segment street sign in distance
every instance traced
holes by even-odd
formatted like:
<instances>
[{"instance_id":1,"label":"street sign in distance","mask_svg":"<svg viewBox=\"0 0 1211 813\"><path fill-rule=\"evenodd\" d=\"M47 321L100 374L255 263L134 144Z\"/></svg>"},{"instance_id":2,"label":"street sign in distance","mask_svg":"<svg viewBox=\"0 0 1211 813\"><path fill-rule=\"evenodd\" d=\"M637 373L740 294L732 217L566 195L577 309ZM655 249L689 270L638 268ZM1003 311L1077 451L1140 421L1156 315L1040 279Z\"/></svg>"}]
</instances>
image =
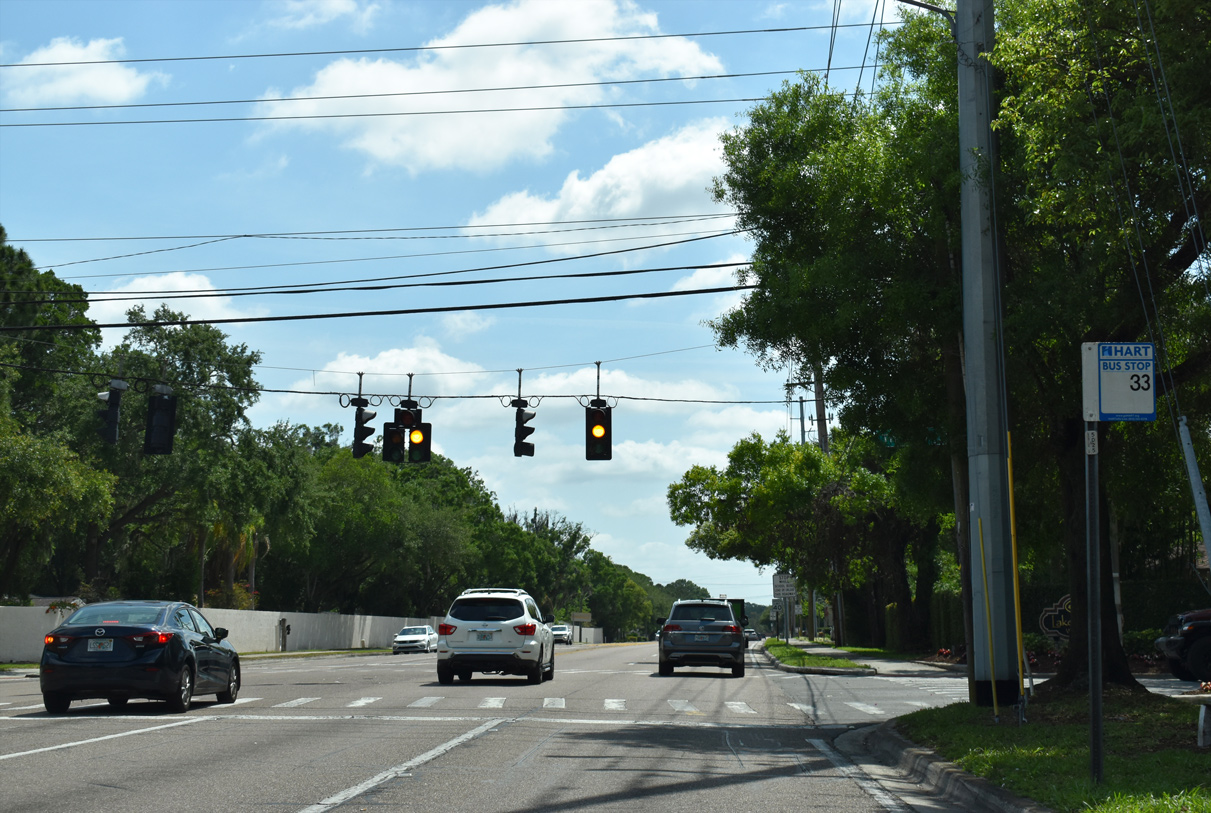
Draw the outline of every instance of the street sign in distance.
<instances>
[{"instance_id":1,"label":"street sign in distance","mask_svg":"<svg viewBox=\"0 0 1211 813\"><path fill-rule=\"evenodd\" d=\"M774 573L772 586L773 592L773 597L777 599L784 598L793 598L797 597L797 587L795 578L788 573Z\"/></svg>"},{"instance_id":2,"label":"street sign in distance","mask_svg":"<svg viewBox=\"0 0 1211 813\"><path fill-rule=\"evenodd\" d=\"M1155 394L1155 381L1156 365L1153 343L1082 343L1083 419L1088 422L1105 421L1154 421L1156 417Z\"/></svg>"}]
</instances>

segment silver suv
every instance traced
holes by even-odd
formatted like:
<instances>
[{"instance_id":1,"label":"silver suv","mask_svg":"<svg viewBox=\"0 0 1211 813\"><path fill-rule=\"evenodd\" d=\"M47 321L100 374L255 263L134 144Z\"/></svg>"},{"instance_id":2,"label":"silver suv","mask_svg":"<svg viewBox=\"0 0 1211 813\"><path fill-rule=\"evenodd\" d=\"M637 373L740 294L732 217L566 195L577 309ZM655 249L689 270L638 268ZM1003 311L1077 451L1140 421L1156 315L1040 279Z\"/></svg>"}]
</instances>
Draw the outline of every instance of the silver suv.
<instances>
[{"instance_id":1,"label":"silver suv","mask_svg":"<svg viewBox=\"0 0 1211 813\"><path fill-rule=\"evenodd\" d=\"M510 588L478 588L465 591L456 598L438 629L437 677L440 684L451 684L456 674L461 681L470 681L472 673L524 675L532 685L552 679L554 674L554 640L547 623L554 622L554 615L543 615L532 597L523 590Z\"/></svg>"},{"instance_id":2,"label":"silver suv","mask_svg":"<svg viewBox=\"0 0 1211 813\"><path fill-rule=\"evenodd\" d=\"M671 676L676 666L707 666L730 667L733 677L743 677L745 673L745 651L747 646L742 627L747 621L747 617L736 620L732 604L722 599L696 599L675 601L667 619L663 620L659 638L659 675Z\"/></svg>"}]
</instances>

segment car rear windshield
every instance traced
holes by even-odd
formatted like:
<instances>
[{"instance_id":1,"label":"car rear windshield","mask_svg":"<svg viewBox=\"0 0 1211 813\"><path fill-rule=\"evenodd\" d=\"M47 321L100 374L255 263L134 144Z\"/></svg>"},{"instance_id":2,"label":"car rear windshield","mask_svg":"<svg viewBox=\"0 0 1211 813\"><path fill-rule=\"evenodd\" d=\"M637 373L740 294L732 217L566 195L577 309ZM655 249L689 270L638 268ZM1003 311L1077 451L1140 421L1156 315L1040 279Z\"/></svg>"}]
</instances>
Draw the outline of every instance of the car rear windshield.
<instances>
[{"instance_id":1,"label":"car rear windshield","mask_svg":"<svg viewBox=\"0 0 1211 813\"><path fill-rule=\"evenodd\" d=\"M455 600L449 614L453 618L465 621L505 621L514 619L524 615L524 608L521 600L494 598L460 598Z\"/></svg>"},{"instance_id":2,"label":"car rear windshield","mask_svg":"<svg viewBox=\"0 0 1211 813\"><path fill-rule=\"evenodd\" d=\"M671 611L670 620L719 621L733 621L730 608L722 605L698 604L683 604L674 606Z\"/></svg>"},{"instance_id":3,"label":"car rear windshield","mask_svg":"<svg viewBox=\"0 0 1211 813\"><path fill-rule=\"evenodd\" d=\"M127 607L99 606L95 607L85 606L77 611L66 620L65 624L76 625L111 624L132 625L147 625L156 624L164 608L157 606L131 606Z\"/></svg>"},{"instance_id":4,"label":"car rear windshield","mask_svg":"<svg viewBox=\"0 0 1211 813\"><path fill-rule=\"evenodd\" d=\"M402 636L409 635L422 635L426 634L426 629L423 627L407 627L402 629L398 634Z\"/></svg>"}]
</instances>

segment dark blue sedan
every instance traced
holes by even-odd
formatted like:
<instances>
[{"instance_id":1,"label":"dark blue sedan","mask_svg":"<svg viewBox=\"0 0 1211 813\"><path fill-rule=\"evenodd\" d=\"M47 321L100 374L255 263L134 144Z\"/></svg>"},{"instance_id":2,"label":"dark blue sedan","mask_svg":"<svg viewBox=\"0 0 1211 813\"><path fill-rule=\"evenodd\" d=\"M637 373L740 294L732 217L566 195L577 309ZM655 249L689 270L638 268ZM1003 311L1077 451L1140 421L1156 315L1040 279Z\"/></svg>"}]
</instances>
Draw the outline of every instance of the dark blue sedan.
<instances>
[{"instance_id":1,"label":"dark blue sedan","mask_svg":"<svg viewBox=\"0 0 1211 813\"><path fill-rule=\"evenodd\" d=\"M240 687L239 655L227 640L228 630L212 627L196 608L181 602L143 601L115 601L85 605L45 636L40 668L40 684L46 711L57 714L66 712L72 700L104 697L112 707L122 708L131 697L166 700L172 712L188 712L195 694L216 694L220 703L235 703Z\"/></svg>"}]
</instances>

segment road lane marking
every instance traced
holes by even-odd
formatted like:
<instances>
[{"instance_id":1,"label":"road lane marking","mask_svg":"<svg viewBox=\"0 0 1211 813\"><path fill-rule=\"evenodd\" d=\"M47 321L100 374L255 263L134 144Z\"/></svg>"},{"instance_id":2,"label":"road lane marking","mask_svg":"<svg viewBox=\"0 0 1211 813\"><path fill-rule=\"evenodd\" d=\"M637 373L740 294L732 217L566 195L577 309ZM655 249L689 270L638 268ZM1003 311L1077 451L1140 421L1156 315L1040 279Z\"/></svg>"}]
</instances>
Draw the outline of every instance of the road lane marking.
<instances>
[{"instance_id":1,"label":"road lane marking","mask_svg":"<svg viewBox=\"0 0 1211 813\"><path fill-rule=\"evenodd\" d=\"M383 699L380 697L362 697L347 704L347 707L364 707Z\"/></svg>"},{"instance_id":2,"label":"road lane marking","mask_svg":"<svg viewBox=\"0 0 1211 813\"><path fill-rule=\"evenodd\" d=\"M44 703L34 705L8 708L4 709L5 712L31 710L44 708ZM107 701L102 701L91 703L81 703L77 702L73 703L72 708L86 708L107 705Z\"/></svg>"},{"instance_id":3,"label":"road lane marking","mask_svg":"<svg viewBox=\"0 0 1211 813\"><path fill-rule=\"evenodd\" d=\"M123 737L152 732L194 723L207 718L203 717L196 717L152 727L113 734L94 738L8 754L0 755L0 760L4 760L58 750L115 739Z\"/></svg>"},{"instance_id":4,"label":"road lane marking","mask_svg":"<svg viewBox=\"0 0 1211 813\"><path fill-rule=\"evenodd\" d=\"M887 712L880 708L868 704L857 702L850 702L846 701L845 705L867 714L874 716L886 716Z\"/></svg>"},{"instance_id":5,"label":"road lane marking","mask_svg":"<svg viewBox=\"0 0 1211 813\"><path fill-rule=\"evenodd\" d=\"M808 739L807 742L817 749L841 774L855 783L886 810L892 813L911 813L911 808L886 791L860 767L852 763L825 741L818 739Z\"/></svg>"},{"instance_id":6,"label":"road lane marking","mask_svg":"<svg viewBox=\"0 0 1211 813\"><path fill-rule=\"evenodd\" d=\"M315 697L303 697L273 705L274 708L289 708L298 707L318 700L321 698Z\"/></svg>"},{"instance_id":7,"label":"road lane marking","mask_svg":"<svg viewBox=\"0 0 1211 813\"><path fill-rule=\"evenodd\" d=\"M502 708L506 700L506 697L485 697L480 703L478 707L481 708Z\"/></svg>"},{"instance_id":8,"label":"road lane marking","mask_svg":"<svg viewBox=\"0 0 1211 813\"><path fill-rule=\"evenodd\" d=\"M421 697L407 706L410 708L430 708L445 697L440 696Z\"/></svg>"},{"instance_id":9,"label":"road lane marking","mask_svg":"<svg viewBox=\"0 0 1211 813\"><path fill-rule=\"evenodd\" d=\"M239 705L253 702L261 700L263 698L255 697L243 697L239 698L229 705Z\"/></svg>"},{"instance_id":10,"label":"road lane marking","mask_svg":"<svg viewBox=\"0 0 1211 813\"><path fill-rule=\"evenodd\" d=\"M548 697L544 699L543 707L546 708L561 709L565 708L565 698L559 697Z\"/></svg>"},{"instance_id":11,"label":"road lane marking","mask_svg":"<svg viewBox=\"0 0 1211 813\"><path fill-rule=\"evenodd\" d=\"M302 810L298 813L325 813L383 783L401 776L496 727L506 721L502 719L493 719L413 759L392 768Z\"/></svg>"},{"instance_id":12,"label":"road lane marking","mask_svg":"<svg viewBox=\"0 0 1211 813\"><path fill-rule=\"evenodd\" d=\"M626 711L626 699L604 699L604 709L615 711Z\"/></svg>"},{"instance_id":13,"label":"road lane marking","mask_svg":"<svg viewBox=\"0 0 1211 813\"><path fill-rule=\"evenodd\" d=\"M816 717L816 708L812 705L791 702L787 704L812 718Z\"/></svg>"},{"instance_id":14,"label":"road lane marking","mask_svg":"<svg viewBox=\"0 0 1211 813\"><path fill-rule=\"evenodd\" d=\"M736 701L725 701L724 705L731 711L737 713L752 714L756 714L756 710L744 702Z\"/></svg>"},{"instance_id":15,"label":"road lane marking","mask_svg":"<svg viewBox=\"0 0 1211 813\"><path fill-rule=\"evenodd\" d=\"M668 704L672 707L674 711L688 713L700 713L698 709L691 702L684 700L667 700Z\"/></svg>"}]
</instances>

